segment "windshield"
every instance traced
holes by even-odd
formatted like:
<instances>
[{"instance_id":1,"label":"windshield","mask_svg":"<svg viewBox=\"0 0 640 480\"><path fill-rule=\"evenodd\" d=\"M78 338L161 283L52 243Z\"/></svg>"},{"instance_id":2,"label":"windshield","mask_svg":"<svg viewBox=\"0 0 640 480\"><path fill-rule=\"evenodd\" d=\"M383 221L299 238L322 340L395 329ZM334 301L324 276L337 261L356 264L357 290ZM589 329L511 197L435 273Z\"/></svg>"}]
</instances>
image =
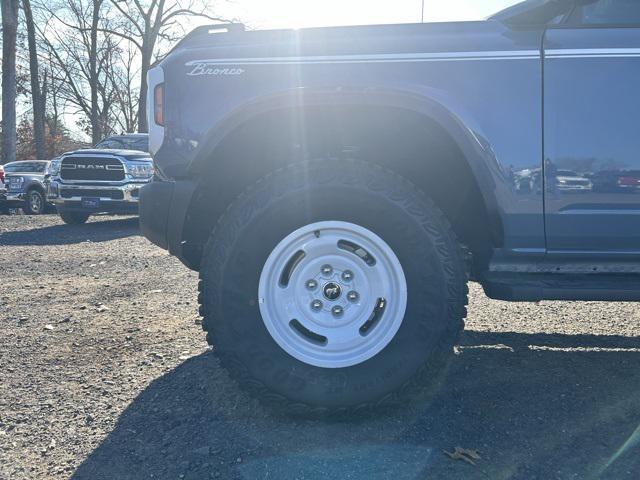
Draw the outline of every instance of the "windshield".
<instances>
[{"instance_id":1,"label":"windshield","mask_svg":"<svg viewBox=\"0 0 640 480\"><path fill-rule=\"evenodd\" d=\"M504 9L491 16L490 18L512 24L529 25L538 25L553 24L558 23L573 7L575 3L571 0L526 0L517 2L506 2Z\"/></svg>"},{"instance_id":2,"label":"windshield","mask_svg":"<svg viewBox=\"0 0 640 480\"><path fill-rule=\"evenodd\" d=\"M5 164L4 169L6 173L45 173L48 162L17 162L13 163Z\"/></svg>"},{"instance_id":3,"label":"windshield","mask_svg":"<svg viewBox=\"0 0 640 480\"><path fill-rule=\"evenodd\" d=\"M97 144L95 148L100 149L119 149L134 150L146 152L149 150L148 143L148 139L146 136L142 137L138 136L134 137L119 136L117 137L109 137Z\"/></svg>"}]
</instances>

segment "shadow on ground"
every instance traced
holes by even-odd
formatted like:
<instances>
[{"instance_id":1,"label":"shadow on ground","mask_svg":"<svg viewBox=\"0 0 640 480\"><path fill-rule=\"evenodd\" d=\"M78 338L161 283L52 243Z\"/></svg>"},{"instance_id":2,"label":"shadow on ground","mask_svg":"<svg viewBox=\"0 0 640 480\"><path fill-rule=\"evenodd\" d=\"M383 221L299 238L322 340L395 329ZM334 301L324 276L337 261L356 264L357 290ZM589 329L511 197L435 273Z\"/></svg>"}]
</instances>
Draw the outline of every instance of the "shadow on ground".
<instances>
[{"instance_id":1,"label":"shadow on ground","mask_svg":"<svg viewBox=\"0 0 640 480\"><path fill-rule=\"evenodd\" d=\"M138 217L129 217L112 220L100 220L100 217L92 217L87 224L79 225L72 225L60 224L18 231L0 232L0 245L9 246L22 246L33 245L37 246L56 245L65 245L81 243L86 241L101 242L127 237L140 234Z\"/></svg>"},{"instance_id":2,"label":"shadow on ground","mask_svg":"<svg viewBox=\"0 0 640 480\"><path fill-rule=\"evenodd\" d=\"M209 478L338 479L365 479L488 478L495 479L638 478L640 459L640 337L621 337L465 332L460 353L452 360L446 381L430 399L423 398L394 411L340 423L278 417L241 394L221 370L213 354L207 353L194 357L150 384L121 415L116 427L75 472L73 479ZM442 451L456 446L479 449L483 457L476 466L449 459Z\"/></svg>"}]
</instances>

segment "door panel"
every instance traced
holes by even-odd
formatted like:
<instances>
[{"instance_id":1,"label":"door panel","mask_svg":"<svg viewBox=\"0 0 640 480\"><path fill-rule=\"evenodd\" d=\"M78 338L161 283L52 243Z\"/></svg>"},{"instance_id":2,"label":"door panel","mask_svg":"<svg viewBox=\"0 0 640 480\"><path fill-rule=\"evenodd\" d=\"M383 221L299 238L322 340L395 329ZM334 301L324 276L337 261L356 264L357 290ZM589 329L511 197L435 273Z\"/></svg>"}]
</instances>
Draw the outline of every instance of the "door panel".
<instances>
[{"instance_id":1,"label":"door panel","mask_svg":"<svg viewBox=\"0 0 640 480\"><path fill-rule=\"evenodd\" d=\"M590 251L604 253L638 253L640 249L640 28L561 28L548 29L544 42L544 156L546 241L549 254L558 251Z\"/></svg>"}]
</instances>

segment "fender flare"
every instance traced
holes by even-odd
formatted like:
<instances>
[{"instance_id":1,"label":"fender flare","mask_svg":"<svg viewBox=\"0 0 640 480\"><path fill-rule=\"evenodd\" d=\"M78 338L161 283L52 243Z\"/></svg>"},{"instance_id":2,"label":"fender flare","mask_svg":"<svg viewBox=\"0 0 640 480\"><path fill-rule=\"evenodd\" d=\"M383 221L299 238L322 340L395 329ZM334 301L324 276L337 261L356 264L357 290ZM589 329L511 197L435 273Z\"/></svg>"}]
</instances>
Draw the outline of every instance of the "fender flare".
<instances>
[{"instance_id":1,"label":"fender flare","mask_svg":"<svg viewBox=\"0 0 640 480\"><path fill-rule=\"evenodd\" d=\"M407 110L429 120L435 121L448 133L460 149L474 176L483 199L491 225L490 229L500 244L503 232L495 178L502 176L498 161L488 141L470 114L453 100L437 90L425 89L419 95L413 91L379 88L330 88L324 89L301 87L280 92L244 103L232 111L210 129L189 167L190 171L195 174L201 173L208 160L229 134L247 122L269 112L286 109L298 109L317 106L358 106L389 107Z\"/></svg>"},{"instance_id":2,"label":"fender flare","mask_svg":"<svg viewBox=\"0 0 640 480\"><path fill-rule=\"evenodd\" d=\"M46 190L43 186L43 185L36 181L33 181L29 183L25 189L25 193L27 193L32 190L36 190L43 194L46 200Z\"/></svg>"}]
</instances>

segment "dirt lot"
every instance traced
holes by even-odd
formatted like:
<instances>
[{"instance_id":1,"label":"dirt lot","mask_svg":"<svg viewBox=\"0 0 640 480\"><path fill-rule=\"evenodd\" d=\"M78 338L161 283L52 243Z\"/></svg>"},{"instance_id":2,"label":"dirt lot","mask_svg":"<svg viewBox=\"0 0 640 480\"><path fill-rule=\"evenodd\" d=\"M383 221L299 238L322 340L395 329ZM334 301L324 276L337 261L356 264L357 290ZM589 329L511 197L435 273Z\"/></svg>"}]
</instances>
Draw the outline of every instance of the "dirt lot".
<instances>
[{"instance_id":1,"label":"dirt lot","mask_svg":"<svg viewBox=\"0 0 640 480\"><path fill-rule=\"evenodd\" d=\"M140 236L136 219L97 218L83 227L64 226L56 217L0 216L0 479L143 479L257 478L424 479L429 478L554 479L590 478L637 479L640 475L640 308L634 304L552 302L513 304L488 300L476 285L472 289L467 329L444 382L434 395L423 395L407 406L372 417L330 422L278 417L246 397L224 373L206 343L198 323L195 274ZM444 455L455 446L478 449L482 457L475 466Z\"/></svg>"}]
</instances>

